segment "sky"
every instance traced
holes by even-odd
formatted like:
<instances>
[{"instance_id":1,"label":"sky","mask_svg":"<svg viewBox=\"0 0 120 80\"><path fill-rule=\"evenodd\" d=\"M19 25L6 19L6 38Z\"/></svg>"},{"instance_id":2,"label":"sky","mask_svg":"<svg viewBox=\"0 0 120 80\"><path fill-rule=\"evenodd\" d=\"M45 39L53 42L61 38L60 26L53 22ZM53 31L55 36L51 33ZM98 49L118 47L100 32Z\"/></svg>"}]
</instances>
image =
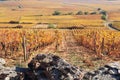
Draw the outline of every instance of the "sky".
<instances>
[{"instance_id":1,"label":"sky","mask_svg":"<svg viewBox=\"0 0 120 80\"><path fill-rule=\"evenodd\" d=\"M72 3L82 2L85 3L120 3L120 0L63 0L63 2Z\"/></svg>"},{"instance_id":2,"label":"sky","mask_svg":"<svg viewBox=\"0 0 120 80\"><path fill-rule=\"evenodd\" d=\"M115 4L113 3L118 4L120 4L120 0L25 0L26 1L29 1L27 2L32 1L51 1L56 2L69 3L89 3L102 4ZM0 2L2 1L4 0L0 0ZM20 1L20 0L15 0L18 1ZM21 1L25 1L24 0L21 0ZM11 1L12 1L12 0L9 0ZM14 0L13 1L16 1Z\"/></svg>"}]
</instances>

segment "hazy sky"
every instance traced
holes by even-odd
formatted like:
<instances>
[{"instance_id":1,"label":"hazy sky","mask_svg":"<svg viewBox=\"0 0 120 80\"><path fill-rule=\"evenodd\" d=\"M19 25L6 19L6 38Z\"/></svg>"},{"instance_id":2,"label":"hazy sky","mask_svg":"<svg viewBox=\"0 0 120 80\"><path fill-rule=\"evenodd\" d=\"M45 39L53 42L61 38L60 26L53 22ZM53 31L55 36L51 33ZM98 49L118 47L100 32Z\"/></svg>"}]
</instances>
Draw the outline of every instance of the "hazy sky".
<instances>
[{"instance_id":1,"label":"hazy sky","mask_svg":"<svg viewBox=\"0 0 120 80\"><path fill-rule=\"evenodd\" d=\"M115 4L120 4L120 0L25 0L25 1L28 1L29 2L29 1L53 1L53 2L63 2L63 3L95 3L95 4L114 4L115 3ZM3 0L0 0L0 1L3 1ZM14 2L15 0L13 0ZM12 0L11 1L12 1ZM16 1L17 1L17 0ZM24 0L23 0L24 1Z\"/></svg>"},{"instance_id":2,"label":"hazy sky","mask_svg":"<svg viewBox=\"0 0 120 80\"><path fill-rule=\"evenodd\" d=\"M120 0L61 0L61 1L69 3L69 2L72 3L82 2L85 3L120 3Z\"/></svg>"}]
</instances>

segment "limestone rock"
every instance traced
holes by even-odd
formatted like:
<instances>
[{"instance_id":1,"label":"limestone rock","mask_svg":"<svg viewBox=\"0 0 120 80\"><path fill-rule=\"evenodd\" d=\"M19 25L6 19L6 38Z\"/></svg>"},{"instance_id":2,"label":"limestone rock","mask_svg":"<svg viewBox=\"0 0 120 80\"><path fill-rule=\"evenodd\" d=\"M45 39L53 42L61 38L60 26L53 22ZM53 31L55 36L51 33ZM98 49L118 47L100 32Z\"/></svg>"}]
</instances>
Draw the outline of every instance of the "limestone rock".
<instances>
[{"instance_id":1,"label":"limestone rock","mask_svg":"<svg viewBox=\"0 0 120 80\"><path fill-rule=\"evenodd\" d=\"M101 68L97 69L99 70L93 71L91 72L93 73L88 72L85 74L83 80L120 80L120 72L119 74L120 67L120 63L118 62L113 62L115 63L110 63Z\"/></svg>"},{"instance_id":2,"label":"limestone rock","mask_svg":"<svg viewBox=\"0 0 120 80\"><path fill-rule=\"evenodd\" d=\"M5 60L1 58L0 59L0 80L120 80L120 62L118 62L110 63L104 66L99 68L98 70L92 71L87 72L82 70L77 67L74 66L70 64L63 59L58 56L51 54L38 54L37 56L32 59L28 65L29 68L10 67L6 67L4 66L5 62Z\"/></svg>"},{"instance_id":3,"label":"limestone rock","mask_svg":"<svg viewBox=\"0 0 120 80\"><path fill-rule=\"evenodd\" d=\"M4 65L6 62L3 58L0 58L0 64Z\"/></svg>"},{"instance_id":4,"label":"limestone rock","mask_svg":"<svg viewBox=\"0 0 120 80\"><path fill-rule=\"evenodd\" d=\"M76 67L71 65L67 62L59 57L51 54L41 54L37 55L35 58L34 57L28 65L31 70L32 72L33 70L34 75L37 76L37 80L43 80L41 79L50 80L80 80L80 76L82 72L79 68ZM29 76L28 74L27 76ZM28 80L27 78L26 80Z\"/></svg>"}]
</instances>

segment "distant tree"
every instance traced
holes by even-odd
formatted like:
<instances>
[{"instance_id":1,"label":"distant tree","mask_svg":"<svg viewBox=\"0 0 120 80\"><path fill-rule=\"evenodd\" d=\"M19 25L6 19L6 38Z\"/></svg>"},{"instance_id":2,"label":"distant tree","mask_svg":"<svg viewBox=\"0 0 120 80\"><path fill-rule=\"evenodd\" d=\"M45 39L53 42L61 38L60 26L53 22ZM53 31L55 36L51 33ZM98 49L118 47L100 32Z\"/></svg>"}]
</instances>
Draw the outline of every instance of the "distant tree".
<instances>
[{"instance_id":1,"label":"distant tree","mask_svg":"<svg viewBox=\"0 0 120 80\"><path fill-rule=\"evenodd\" d=\"M102 9L100 8L96 9L99 11Z\"/></svg>"},{"instance_id":2,"label":"distant tree","mask_svg":"<svg viewBox=\"0 0 120 80\"><path fill-rule=\"evenodd\" d=\"M18 25L14 27L12 28L23 28L23 26L22 25Z\"/></svg>"},{"instance_id":3,"label":"distant tree","mask_svg":"<svg viewBox=\"0 0 120 80\"><path fill-rule=\"evenodd\" d=\"M22 6L20 5L18 5L18 8L22 8Z\"/></svg>"},{"instance_id":4,"label":"distant tree","mask_svg":"<svg viewBox=\"0 0 120 80\"><path fill-rule=\"evenodd\" d=\"M88 15L88 12L84 12L85 15Z\"/></svg>"},{"instance_id":5,"label":"distant tree","mask_svg":"<svg viewBox=\"0 0 120 80\"><path fill-rule=\"evenodd\" d=\"M83 15L83 12L81 11L79 11L75 14L78 15Z\"/></svg>"},{"instance_id":6,"label":"distant tree","mask_svg":"<svg viewBox=\"0 0 120 80\"><path fill-rule=\"evenodd\" d=\"M92 15L97 14L98 13L94 11L94 12L89 13Z\"/></svg>"},{"instance_id":7,"label":"distant tree","mask_svg":"<svg viewBox=\"0 0 120 80\"><path fill-rule=\"evenodd\" d=\"M57 27L53 24L48 24L48 28L51 29L55 29Z\"/></svg>"},{"instance_id":8,"label":"distant tree","mask_svg":"<svg viewBox=\"0 0 120 80\"><path fill-rule=\"evenodd\" d=\"M102 15L101 18L102 20L106 20L106 16L104 15Z\"/></svg>"},{"instance_id":9,"label":"distant tree","mask_svg":"<svg viewBox=\"0 0 120 80\"><path fill-rule=\"evenodd\" d=\"M42 14L38 16L44 16Z\"/></svg>"},{"instance_id":10,"label":"distant tree","mask_svg":"<svg viewBox=\"0 0 120 80\"><path fill-rule=\"evenodd\" d=\"M65 14L61 14L64 15L68 15L66 12Z\"/></svg>"},{"instance_id":11,"label":"distant tree","mask_svg":"<svg viewBox=\"0 0 120 80\"><path fill-rule=\"evenodd\" d=\"M10 10L15 11L17 9L12 9Z\"/></svg>"},{"instance_id":12,"label":"distant tree","mask_svg":"<svg viewBox=\"0 0 120 80\"><path fill-rule=\"evenodd\" d=\"M8 22L11 24L18 24L20 22L18 21L12 21L12 20Z\"/></svg>"},{"instance_id":13,"label":"distant tree","mask_svg":"<svg viewBox=\"0 0 120 80\"><path fill-rule=\"evenodd\" d=\"M68 15L73 15L73 12L69 12Z\"/></svg>"},{"instance_id":14,"label":"distant tree","mask_svg":"<svg viewBox=\"0 0 120 80\"><path fill-rule=\"evenodd\" d=\"M107 15L107 12L103 10L99 12L101 13L99 14L106 15Z\"/></svg>"},{"instance_id":15,"label":"distant tree","mask_svg":"<svg viewBox=\"0 0 120 80\"><path fill-rule=\"evenodd\" d=\"M55 12L51 15L60 15L62 13L58 11L53 11Z\"/></svg>"}]
</instances>

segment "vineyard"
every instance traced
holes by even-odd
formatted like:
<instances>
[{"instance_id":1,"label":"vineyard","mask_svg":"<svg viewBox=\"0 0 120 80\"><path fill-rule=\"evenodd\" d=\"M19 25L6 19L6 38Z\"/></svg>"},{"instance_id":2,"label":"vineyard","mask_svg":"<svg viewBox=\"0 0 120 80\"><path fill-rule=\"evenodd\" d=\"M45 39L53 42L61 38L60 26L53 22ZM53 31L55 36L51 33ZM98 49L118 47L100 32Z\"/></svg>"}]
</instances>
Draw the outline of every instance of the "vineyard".
<instances>
[{"instance_id":1,"label":"vineyard","mask_svg":"<svg viewBox=\"0 0 120 80\"><path fill-rule=\"evenodd\" d=\"M0 0L0 80L44 80L101 80L107 80L112 79L116 80L120 80L120 22L120 0L63 0Z\"/></svg>"},{"instance_id":2,"label":"vineyard","mask_svg":"<svg viewBox=\"0 0 120 80\"><path fill-rule=\"evenodd\" d=\"M109 15L109 19L112 21L119 21L120 19L120 12L119 11L117 12L112 12L108 13Z\"/></svg>"},{"instance_id":3,"label":"vineyard","mask_svg":"<svg viewBox=\"0 0 120 80\"><path fill-rule=\"evenodd\" d=\"M51 52L64 58L69 61L73 64L84 66L83 64L79 63L79 61L87 62L85 61L88 60L88 61L86 65L89 66L93 66L93 64L90 60L92 60L94 56L96 56L102 60L104 60L105 56L111 60L119 60L120 54L120 45L119 47L120 39L120 32L107 30L99 29L82 29L84 30L78 29L74 29L70 30L64 29L65 30L55 29L3 29L1 30L0 31L0 48L1 52L0 53L0 57L3 57L9 59L13 59L18 60L18 57L24 57L24 47L26 47L26 52L28 56L29 57L37 54L35 54L34 53L36 52L43 53L49 53ZM82 54L85 57L81 57ZM93 63L95 64L97 64L97 62Z\"/></svg>"},{"instance_id":4,"label":"vineyard","mask_svg":"<svg viewBox=\"0 0 120 80\"><path fill-rule=\"evenodd\" d=\"M76 41L77 39L78 44L87 48L94 51L97 55L103 56L104 55L108 55L112 57L110 58L115 57L120 57L120 52L119 54L120 48L119 50L120 46L119 47L120 39L120 32L113 31L107 30L93 30L89 29L91 30L73 30L73 34L74 34Z\"/></svg>"},{"instance_id":5,"label":"vineyard","mask_svg":"<svg viewBox=\"0 0 120 80\"><path fill-rule=\"evenodd\" d=\"M9 27L7 28L12 27L14 27L18 25L24 26L22 27L25 28L33 28L33 26L38 25L47 24L49 27L49 24L53 24L56 25L57 28L65 28L74 26L79 27L84 27L82 26L90 28L88 27L104 27L103 22L101 19L101 15L78 15L80 16L74 15L65 15L53 16L49 16L33 15L29 15L27 16L20 16L22 17L11 19L13 18L6 17L2 16L4 17L0 17L0 27ZM10 21L19 22L17 23L10 23Z\"/></svg>"},{"instance_id":6,"label":"vineyard","mask_svg":"<svg viewBox=\"0 0 120 80\"><path fill-rule=\"evenodd\" d=\"M7 16L4 14L0 13L0 28L5 28L3 27L7 28L5 27L9 28L14 27L20 25L24 27L22 28L35 28L33 27L37 25L41 25L45 24L49 26L51 24L55 25L57 29L58 28L67 28L75 26L76 27L85 27L89 28L93 27L97 28L98 27L104 28L105 26L104 27L104 22L101 18L101 15L99 14L89 15L91 14L85 15L74 15L76 14L70 15L60 15L56 16L52 15L45 15L35 14L31 14L15 16L14 17L12 16ZM119 21L120 19L119 14L120 12L108 12L110 22L111 21ZM117 25L115 26L119 27L119 23L117 22L115 22L114 25ZM11 23L11 21L15 22L17 23Z\"/></svg>"},{"instance_id":7,"label":"vineyard","mask_svg":"<svg viewBox=\"0 0 120 80\"><path fill-rule=\"evenodd\" d=\"M32 16L22 17L20 21L20 23L42 23L40 24L44 23L51 24L56 24L58 28L65 27L78 26L78 27L82 25L88 26L91 27L96 27L100 26L103 27L103 23L102 25L103 21L100 19L100 15L90 15L86 16L88 15L84 16L71 16L67 15L69 16ZM95 20L92 19L93 17L94 19Z\"/></svg>"},{"instance_id":8,"label":"vineyard","mask_svg":"<svg viewBox=\"0 0 120 80\"><path fill-rule=\"evenodd\" d=\"M58 30L29 30L31 29L27 30L11 29L3 29L1 30L0 31L0 46L1 54L0 52L1 56L0 54L1 57L5 57L10 58L10 57L17 58L19 55L19 57L24 55L23 52L23 45L27 46L26 47L27 54L31 54L34 51L36 51L40 49L40 50L53 43L57 41L58 42L60 42L59 35L61 35L56 31ZM23 44L23 40L25 37L25 44ZM58 38L59 40L57 40Z\"/></svg>"}]
</instances>

